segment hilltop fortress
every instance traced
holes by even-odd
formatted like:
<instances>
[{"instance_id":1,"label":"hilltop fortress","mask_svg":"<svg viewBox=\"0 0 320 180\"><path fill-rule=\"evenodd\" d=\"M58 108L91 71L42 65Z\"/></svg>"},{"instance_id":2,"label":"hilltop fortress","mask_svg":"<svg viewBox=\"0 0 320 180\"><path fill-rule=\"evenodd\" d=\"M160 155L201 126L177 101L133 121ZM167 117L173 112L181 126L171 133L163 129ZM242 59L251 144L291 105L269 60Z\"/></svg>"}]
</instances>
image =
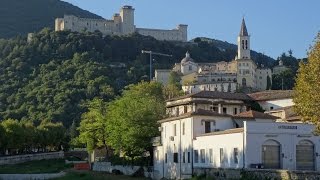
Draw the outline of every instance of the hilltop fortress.
<instances>
[{"instance_id":1,"label":"hilltop fortress","mask_svg":"<svg viewBox=\"0 0 320 180\"><path fill-rule=\"evenodd\" d=\"M55 23L55 31L61 31L68 30L78 32L85 30L90 32L99 31L106 35L126 35L137 32L138 33L145 36L151 36L158 40L177 41L187 42L187 25L181 24L178 25L177 28L170 30L155 29L141 28L137 28L134 24L134 11L135 9L131 6L123 6L120 10L120 14L114 14L112 20L102 19L96 19L80 18L73 15L66 15L62 18L56 18Z\"/></svg>"}]
</instances>

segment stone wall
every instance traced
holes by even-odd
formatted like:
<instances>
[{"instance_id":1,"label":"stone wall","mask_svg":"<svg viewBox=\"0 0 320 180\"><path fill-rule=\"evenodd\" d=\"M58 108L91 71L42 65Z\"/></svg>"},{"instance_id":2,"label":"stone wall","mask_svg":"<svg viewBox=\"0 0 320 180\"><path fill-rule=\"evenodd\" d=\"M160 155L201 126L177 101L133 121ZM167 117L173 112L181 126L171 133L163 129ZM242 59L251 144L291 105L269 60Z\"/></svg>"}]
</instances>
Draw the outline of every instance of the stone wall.
<instances>
[{"instance_id":1,"label":"stone wall","mask_svg":"<svg viewBox=\"0 0 320 180\"><path fill-rule=\"evenodd\" d=\"M49 179L58 178L66 175L66 173L65 172L61 172L59 173L41 174L0 174L0 179L7 180L36 180Z\"/></svg>"},{"instance_id":2,"label":"stone wall","mask_svg":"<svg viewBox=\"0 0 320 180\"><path fill-rule=\"evenodd\" d=\"M262 180L266 179L281 180L283 179L288 180L320 180L320 172L312 171L300 171L278 170L256 169L237 169L209 168L195 168L194 171L194 175L198 176L205 175L205 176L220 180L234 179L238 179L243 178L243 179Z\"/></svg>"},{"instance_id":3,"label":"stone wall","mask_svg":"<svg viewBox=\"0 0 320 180\"><path fill-rule=\"evenodd\" d=\"M124 174L125 175L132 175L139 170L140 166L127 166L117 165L113 165L109 162L94 162L92 168L93 171L104 172L113 173L113 170L118 170ZM153 173L150 171L145 167L143 167L144 171L144 176L147 177L152 177Z\"/></svg>"},{"instance_id":4,"label":"stone wall","mask_svg":"<svg viewBox=\"0 0 320 180\"><path fill-rule=\"evenodd\" d=\"M59 159L64 157L64 152L62 151L57 152L42 153L36 154L28 154L24 155L8 156L0 157L0 165L12 164L16 164L30 161L46 159Z\"/></svg>"}]
</instances>

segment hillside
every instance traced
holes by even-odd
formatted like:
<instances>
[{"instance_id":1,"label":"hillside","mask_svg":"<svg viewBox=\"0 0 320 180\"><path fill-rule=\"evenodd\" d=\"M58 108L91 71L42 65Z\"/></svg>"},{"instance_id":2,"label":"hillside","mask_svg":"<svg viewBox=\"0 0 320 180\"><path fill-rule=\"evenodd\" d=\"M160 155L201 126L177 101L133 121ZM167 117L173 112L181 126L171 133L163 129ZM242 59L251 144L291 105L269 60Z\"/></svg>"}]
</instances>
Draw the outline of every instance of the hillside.
<instances>
[{"instance_id":1,"label":"hillside","mask_svg":"<svg viewBox=\"0 0 320 180\"><path fill-rule=\"evenodd\" d=\"M118 95L125 86L132 83L136 83L144 79L146 80L149 74L149 58L146 54L141 54L141 50L150 50L174 55L170 58L159 56L154 56L153 68L170 68L184 57L185 52L189 51L194 59L198 62L215 62L223 60L230 61L235 55L236 51L231 49L221 50L211 43L204 42L192 43L180 43L163 41L159 41L153 38L135 34L128 36L103 36L99 33L56 32L44 29L36 34L33 40L29 44L26 40L26 37L18 37L0 41L0 120L11 118L29 120L36 122L40 122L43 120L62 121L67 127L74 121L79 121L81 114L85 111L83 104L92 99L98 97L109 100ZM119 63L125 64L125 67L110 66ZM269 61L265 61L266 65Z\"/></svg>"},{"instance_id":2,"label":"hillside","mask_svg":"<svg viewBox=\"0 0 320 180\"><path fill-rule=\"evenodd\" d=\"M6 38L13 37L17 35L25 35L30 32L37 32L45 27L54 28L54 22L55 18L64 16L64 14L71 14L82 17L95 18L101 18L101 17L72 5L72 4L58 0L0 0L0 38Z\"/></svg>"}]
</instances>

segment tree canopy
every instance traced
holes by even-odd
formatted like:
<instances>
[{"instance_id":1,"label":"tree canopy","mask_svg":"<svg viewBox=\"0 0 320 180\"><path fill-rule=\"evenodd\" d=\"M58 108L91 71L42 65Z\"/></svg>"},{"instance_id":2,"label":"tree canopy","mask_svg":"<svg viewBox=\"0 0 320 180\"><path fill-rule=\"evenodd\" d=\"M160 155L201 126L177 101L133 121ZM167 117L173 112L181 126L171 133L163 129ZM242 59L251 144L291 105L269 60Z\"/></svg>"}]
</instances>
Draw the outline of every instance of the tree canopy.
<instances>
[{"instance_id":1,"label":"tree canopy","mask_svg":"<svg viewBox=\"0 0 320 180\"><path fill-rule=\"evenodd\" d=\"M300 68L299 68L295 86L294 89L294 96L293 100L295 104L295 111L301 116L304 121L309 121L317 125L318 131L319 133L320 131L320 72L320 34L318 34L315 43L308 54L308 63L300 62Z\"/></svg>"}]
</instances>

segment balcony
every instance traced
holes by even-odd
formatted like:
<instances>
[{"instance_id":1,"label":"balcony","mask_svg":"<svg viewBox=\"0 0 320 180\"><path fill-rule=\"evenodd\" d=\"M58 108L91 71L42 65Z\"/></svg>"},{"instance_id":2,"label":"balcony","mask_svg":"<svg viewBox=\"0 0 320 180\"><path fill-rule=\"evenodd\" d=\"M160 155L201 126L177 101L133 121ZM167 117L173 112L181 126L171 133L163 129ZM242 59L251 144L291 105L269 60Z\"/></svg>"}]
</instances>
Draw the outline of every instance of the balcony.
<instances>
[{"instance_id":1,"label":"balcony","mask_svg":"<svg viewBox=\"0 0 320 180\"><path fill-rule=\"evenodd\" d=\"M151 139L151 142L153 146L161 146L162 145L161 142L161 137L159 136L157 137L155 137Z\"/></svg>"}]
</instances>

